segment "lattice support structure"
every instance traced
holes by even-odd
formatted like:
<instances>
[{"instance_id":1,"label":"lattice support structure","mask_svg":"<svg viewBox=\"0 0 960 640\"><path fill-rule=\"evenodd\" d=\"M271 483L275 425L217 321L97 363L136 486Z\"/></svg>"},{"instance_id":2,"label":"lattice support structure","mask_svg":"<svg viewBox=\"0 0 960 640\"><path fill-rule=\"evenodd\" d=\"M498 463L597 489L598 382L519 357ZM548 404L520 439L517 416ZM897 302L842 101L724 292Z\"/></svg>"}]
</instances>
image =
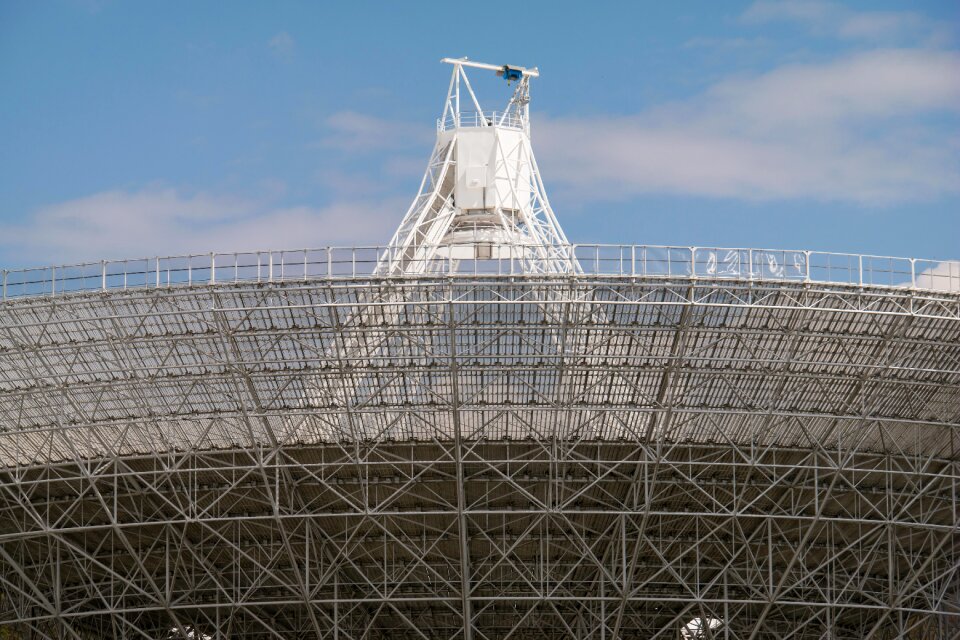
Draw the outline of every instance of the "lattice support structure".
<instances>
[{"instance_id":1,"label":"lattice support structure","mask_svg":"<svg viewBox=\"0 0 960 640\"><path fill-rule=\"evenodd\" d=\"M526 273L560 273L579 272L579 265L550 205L531 146L529 110L530 79L539 75L538 70L471 62L465 59L444 59L454 66L443 111L437 126L437 140L418 193L392 239L388 251L376 265L377 275L412 275L449 270L461 261L517 259ZM479 67L518 81L504 111L485 111L479 102L464 67Z\"/></svg>"},{"instance_id":2,"label":"lattice support structure","mask_svg":"<svg viewBox=\"0 0 960 640\"><path fill-rule=\"evenodd\" d=\"M10 300L0 307L0 632L16 638L501 638L948 639L960 633L960 294L814 284L672 278L596 278L572 274L406 279L376 278L228 284Z\"/></svg>"}]
</instances>

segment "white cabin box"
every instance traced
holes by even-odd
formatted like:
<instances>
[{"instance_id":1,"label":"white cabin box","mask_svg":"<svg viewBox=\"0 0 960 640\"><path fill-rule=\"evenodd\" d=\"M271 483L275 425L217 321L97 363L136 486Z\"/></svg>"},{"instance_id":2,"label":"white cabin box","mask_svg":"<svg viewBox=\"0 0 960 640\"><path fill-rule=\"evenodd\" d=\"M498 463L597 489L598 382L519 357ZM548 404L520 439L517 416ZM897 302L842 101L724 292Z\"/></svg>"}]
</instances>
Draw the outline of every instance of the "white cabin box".
<instances>
[{"instance_id":1,"label":"white cabin box","mask_svg":"<svg viewBox=\"0 0 960 640\"><path fill-rule=\"evenodd\" d=\"M508 211L517 211L529 206L532 197L531 184L532 173L523 131L491 125L479 127L466 127L454 130L457 136L456 159L456 178L454 201L456 208L462 210L481 210L492 211L498 208Z\"/></svg>"}]
</instances>

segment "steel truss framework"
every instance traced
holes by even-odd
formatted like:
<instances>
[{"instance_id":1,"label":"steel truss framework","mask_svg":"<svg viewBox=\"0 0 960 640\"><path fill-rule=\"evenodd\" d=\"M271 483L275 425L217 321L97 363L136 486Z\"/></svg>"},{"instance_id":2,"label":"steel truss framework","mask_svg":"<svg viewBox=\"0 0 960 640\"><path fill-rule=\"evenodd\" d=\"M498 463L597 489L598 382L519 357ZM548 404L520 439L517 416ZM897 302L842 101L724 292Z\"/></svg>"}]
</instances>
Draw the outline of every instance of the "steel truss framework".
<instances>
[{"instance_id":1,"label":"steel truss framework","mask_svg":"<svg viewBox=\"0 0 960 640\"><path fill-rule=\"evenodd\" d=\"M808 284L590 277L572 275L240 284L89 294L9 301L0 305L0 631L23 637L86 638L545 638L951 638L960 630L960 506L960 295Z\"/></svg>"},{"instance_id":2,"label":"steel truss framework","mask_svg":"<svg viewBox=\"0 0 960 640\"><path fill-rule=\"evenodd\" d=\"M377 265L375 273L385 276L412 275L443 272L466 256L471 263L477 256L475 244L486 246L487 257L504 255L520 261L526 273L563 273L580 271L573 251L550 206L530 142L529 79L539 74L534 70L515 68L521 76L505 108L500 113L483 110L463 66L477 66L491 70L496 66L475 63L464 59L443 59L454 66L443 111L438 123L438 136L418 193ZM489 174L490 181L481 183L492 190L491 199L469 205L457 201L459 171L478 170ZM487 131L491 147L463 141L464 132L471 129ZM468 253L451 258L449 251L458 245ZM467 111L461 111L461 83L464 89L464 103L471 103ZM466 233L468 237L457 239L458 233ZM508 188L508 193L493 195ZM444 248L449 252L442 258Z\"/></svg>"}]
</instances>

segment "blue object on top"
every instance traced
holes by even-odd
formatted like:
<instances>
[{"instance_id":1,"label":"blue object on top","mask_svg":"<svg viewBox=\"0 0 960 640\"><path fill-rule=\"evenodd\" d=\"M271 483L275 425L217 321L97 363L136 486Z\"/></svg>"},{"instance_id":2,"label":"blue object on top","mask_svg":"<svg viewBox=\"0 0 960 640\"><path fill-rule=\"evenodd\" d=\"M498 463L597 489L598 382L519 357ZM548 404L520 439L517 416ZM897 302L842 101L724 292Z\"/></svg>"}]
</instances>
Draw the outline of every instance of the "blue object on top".
<instances>
[{"instance_id":1,"label":"blue object on top","mask_svg":"<svg viewBox=\"0 0 960 640\"><path fill-rule=\"evenodd\" d=\"M522 77L522 71L519 69L512 68L506 65L502 69L498 75L502 75L509 83L514 80L520 80Z\"/></svg>"}]
</instances>

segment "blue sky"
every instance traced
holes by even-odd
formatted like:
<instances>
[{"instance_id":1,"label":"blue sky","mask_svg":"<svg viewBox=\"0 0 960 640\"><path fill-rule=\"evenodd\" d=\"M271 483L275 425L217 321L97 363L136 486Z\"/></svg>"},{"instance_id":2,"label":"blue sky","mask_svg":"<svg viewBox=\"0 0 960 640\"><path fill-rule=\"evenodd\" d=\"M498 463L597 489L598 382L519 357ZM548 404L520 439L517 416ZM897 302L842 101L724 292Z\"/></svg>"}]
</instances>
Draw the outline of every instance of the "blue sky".
<instances>
[{"instance_id":1,"label":"blue sky","mask_svg":"<svg viewBox=\"0 0 960 640\"><path fill-rule=\"evenodd\" d=\"M540 67L533 86L533 143L554 208L570 240L583 242L791 248L960 259L960 2L843 3L764 0L759 2L513 3L121 3L90 1L0 3L0 267L176 253L386 243L415 193L430 149L450 70L439 58L464 55L483 61ZM494 109L508 98L500 80L473 72L481 100Z\"/></svg>"}]
</instances>

